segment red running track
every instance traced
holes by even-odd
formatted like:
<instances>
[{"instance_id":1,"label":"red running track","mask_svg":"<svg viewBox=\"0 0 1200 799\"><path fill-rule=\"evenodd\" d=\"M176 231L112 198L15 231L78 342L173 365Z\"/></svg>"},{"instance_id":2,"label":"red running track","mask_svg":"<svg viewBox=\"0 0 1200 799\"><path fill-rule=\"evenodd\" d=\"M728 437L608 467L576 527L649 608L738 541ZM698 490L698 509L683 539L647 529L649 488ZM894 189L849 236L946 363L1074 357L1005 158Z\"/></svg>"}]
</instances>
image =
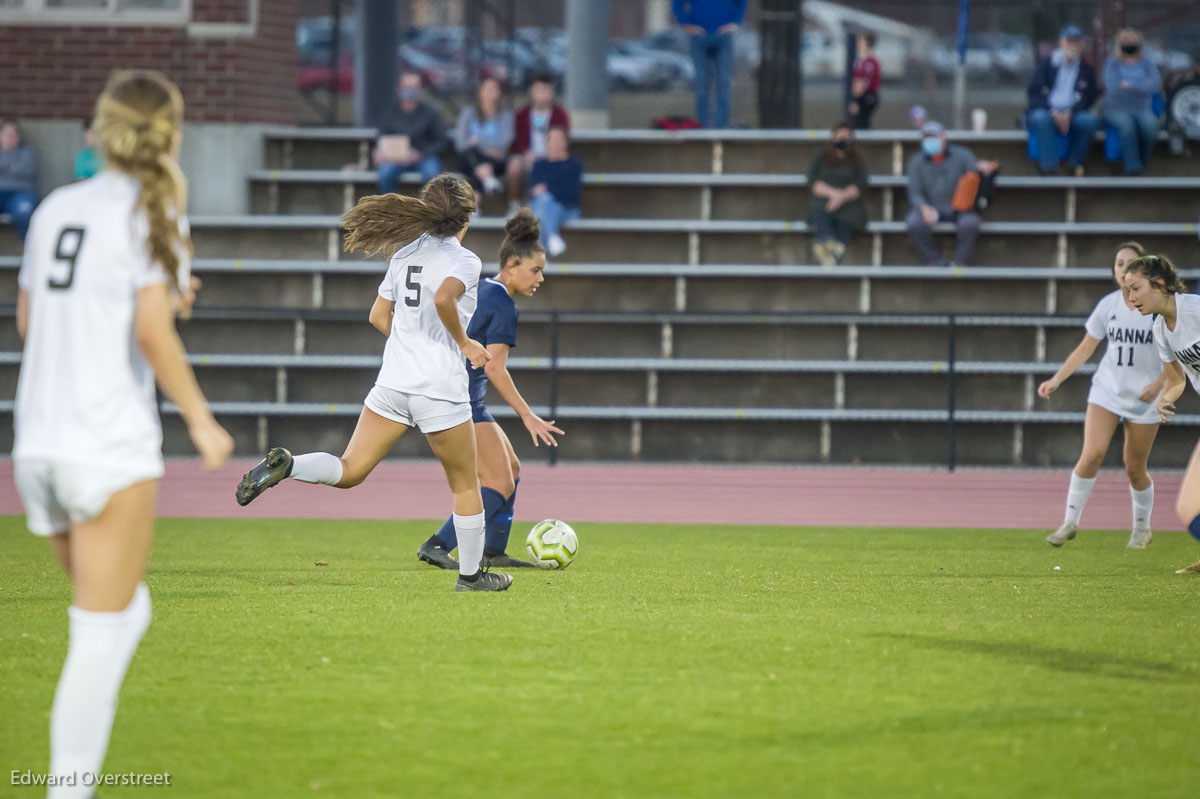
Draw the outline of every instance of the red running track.
<instances>
[{"instance_id":1,"label":"red running track","mask_svg":"<svg viewBox=\"0 0 1200 799\"><path fill-rule=\"evenodd\" d=\"M1053 529L1061 520L1070 470L965 469L952 473L939 469L844 467L731 467L625 464L570 464L555 466L525 464L516 515L520 520L559 518L575 522L711 523L753 525L892 526ZM234 502L234 486L252 461L239 461L216 473L205 472L195 460L170 461L161 487L160 516L222 518L437 519L449 515L450 497L441 468L434 461L383 463L364 484L349 491L286 481L243 509ZM1129 529L1130 497L1124 472L1102 473L1086 508L1082 523L1088 529ZM1172 511L1181 474L1157 472L1154 530L1180 529ZM23 513L12 482L12 461L0 461L0 514Z\"/></svg>"}]
</instances>

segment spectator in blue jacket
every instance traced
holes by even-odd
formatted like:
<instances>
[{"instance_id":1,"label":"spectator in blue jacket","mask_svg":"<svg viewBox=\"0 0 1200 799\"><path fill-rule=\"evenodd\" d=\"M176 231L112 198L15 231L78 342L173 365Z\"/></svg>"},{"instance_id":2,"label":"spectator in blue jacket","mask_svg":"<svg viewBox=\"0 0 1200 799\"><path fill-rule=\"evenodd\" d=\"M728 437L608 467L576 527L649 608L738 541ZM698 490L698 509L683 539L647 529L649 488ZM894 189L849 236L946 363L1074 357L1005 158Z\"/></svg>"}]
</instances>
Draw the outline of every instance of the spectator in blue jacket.
<instances>
[{"instance_id":1,"label":"spectator in blue jacket","mask_svg":"<svg viewBox=\"0 0 1200 799\"><path fill-rule=\"evenodd\" d=\"M1058 171L1059 161L1055 139L1056 134L1068 135L1068 148L1063 165L1067 172L1082 176L1083 164L1096 132L1098 121L1090 110L1098 95L1095 69L1081 57L1085 38L1079 26L1069 25L1062 30L1058 49L1038 64L1028 87L1027 127L1031 137L1036 137L1040 152L1037 171L1044 175Z\"/></svg>"},{"instance_id":2,"label":"spectator in blue jacket","mask_svg":"<svg viewBox=\"0 0 1200 799\"><path fill-rule=\"evenodd\" d=\"M38 162L33 149L23 143L20 128L14 120L0 121L0 211L8 213L11 217L19 238L23 242L27 232L30 219L38 200L37 189Z\"/></svg>"},{"instance_id":3,"label":"spectator in blue jacket","mask_svg":"<svg viewBox=\"0 0 1200 799\"><path fill-rule=\"evenodd\" d=\"M1104 70L1105 96L1104 109L1105 123L1116 128L1121 140L1125 175L1138 175L1144 172L1159 131L1159 121L1152 109L1153 96L1162 92L1162 82L1160 74L1154 63L1144 55L1142 37L1136 30L1124 29L1117 34L1115 56L1107 59Z\"/></svg>"},{"instance_id":4,"label":"spectator in blue jacket","mask_svg":"<svg viewBox=\"0 0 1200 799\"><path fill-rule=\"evenodd\" d=\"M531 187L531 209L540 219L542 230L542 242L551 256L556 257L566 251L566 244L560 233L562 223L579 218L582 181L582 165L579 158L569 154L569 142L566 130L560 127L553 127L547 132L546 157L535 162L531 170L529 180Z\"/></svg>"},{"instance_id":5,"label":"spectator in blue jacket","mask_svg":"<svg viewBox=\"0 0 1200 799\"><path fill-rule=\"evenodd\" d=\"M728 128L730 114L730 94L733 68L734 34L741 24L746 8L746 0L673 0L673 9L676 18L690 38L692 55L695 65L696 117L704 128ZM710 111L710 89L715 95L715 113Z\"/></svg>"}]
</instances>

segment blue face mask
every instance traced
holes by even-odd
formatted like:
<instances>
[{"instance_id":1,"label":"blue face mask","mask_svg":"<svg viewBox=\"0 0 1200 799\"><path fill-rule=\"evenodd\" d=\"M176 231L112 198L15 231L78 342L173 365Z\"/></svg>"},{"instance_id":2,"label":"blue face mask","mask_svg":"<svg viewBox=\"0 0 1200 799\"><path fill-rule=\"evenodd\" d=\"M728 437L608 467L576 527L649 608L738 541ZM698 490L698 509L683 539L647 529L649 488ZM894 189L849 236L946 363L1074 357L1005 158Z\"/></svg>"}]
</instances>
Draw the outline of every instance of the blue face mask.
<instances>
[{"instance_id":1,"label":"blue face mask","mask_svg":"<svg viewBox=\"0 0 1200 799\"><path fill-rule=\"evenodd\" d=\"M934 137L930 137L922 139L922 149L925 154L931 156L935 156L941 153L942 149L942 144L940 138Z\"/></svg>"}]
</instances>

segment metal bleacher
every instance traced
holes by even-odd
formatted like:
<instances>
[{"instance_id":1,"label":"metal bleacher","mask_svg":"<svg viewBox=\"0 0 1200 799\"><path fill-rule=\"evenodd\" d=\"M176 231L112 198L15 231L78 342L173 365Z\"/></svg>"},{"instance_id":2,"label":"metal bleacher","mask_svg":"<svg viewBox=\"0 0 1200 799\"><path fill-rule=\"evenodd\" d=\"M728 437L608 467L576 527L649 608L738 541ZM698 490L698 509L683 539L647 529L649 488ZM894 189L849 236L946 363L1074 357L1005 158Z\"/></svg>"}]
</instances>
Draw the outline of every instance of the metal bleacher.
<instances>
[{"instance_id":1,"label":"metal bleacher","mask_svg":"<svg viewBox=\"0 0 1200 799\"><path fill-rule=\"evenodd\" d=\"M520 343L509 362L527 399L570 431L560 455L566 459L1062 464L1077 456L1090 365L1046 403L1033 392L1080 339L1082 317L1111 286L1109 264L1116 244L1132 237L1184 264L1195 262L1200 159L1157 156L1146 178L1045 178L1029 176L1022 132L950 135L1003 162L994 210L986 215L972 267L917 266L904 230L904 163L918 141L911 131L861 133L859 146L872 171L867 199L873 221L839 267L810 266L805 170L828 135L820 132L729 132L581 131L573 139L586 167L584 218L566 227L568 256L547 266L548 282L522 308ZM338 216L375 185L366 165L373 131L279 128L265 133L267 169L248 174L252 215L192 217L197 273L206 281L194 318L181 327L201 383L246 455L278 441L302 450L343 446L378 366L382 339L365 321L383 266L342 252ZM465 241L489 263L500 243L503 221L487 204ZM9 413L19 355L15 335L0 333L0 413ZM523 457L535 456L518 422L496 396L491 404ZM1193 436L1162 435L1154 458L1182 464ZM168 412L167 451L187 452L184 432ZM1188 396L1178 423L1200 425L1200 403ZM15 282L16 255L0 255L0 281ZM404 439L399 454L414 454L423 446L416 436Z\"/></svg>"}]
</instances>

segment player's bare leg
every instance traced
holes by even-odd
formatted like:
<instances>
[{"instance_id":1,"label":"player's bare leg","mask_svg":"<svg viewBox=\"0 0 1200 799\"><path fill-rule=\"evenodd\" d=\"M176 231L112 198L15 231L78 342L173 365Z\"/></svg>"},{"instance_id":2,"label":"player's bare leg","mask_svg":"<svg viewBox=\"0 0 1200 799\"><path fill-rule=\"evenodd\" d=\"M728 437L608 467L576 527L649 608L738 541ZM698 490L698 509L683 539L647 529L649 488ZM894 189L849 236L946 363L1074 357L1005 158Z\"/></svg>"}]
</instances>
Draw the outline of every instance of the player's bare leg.
<instances>
[{"instance_id":1,"label":"player's bare leg","mask_svg":"<svg viewBox=\"0 0 1200 799\"><path fill-rule=\"evenodd\" d=\"M1148 458L1159 428L1159 424L1135 424L1126 422L1124 426L1125 433L1124 460L1127 475L1130 482L1134 518L1127 548L1134 549L1145 549L1151 541L1150 517L1153 505L1153 484L1147 469Z\"/></svg>"},{"instance_id":2,"label":"player's bare leg","mask_svg":"<svg viewBox=\"0 0 1200 799\"><path fill-rule=\"evenodd\" d=\"M1058 529L1047 537L1046 542L1058 548L1077 535L1080 517L1119 421L1119 417L1094 404L1088 404L1084 428L1084 442L1080 457L1072 472L1066 512L1066 517Z\"/></svg>"},{"instance_id":3,"label":"player's bare leg","mask_svg":"<svg viewBox=\"0 0 1200 799\"><path fill-rule=\"evenodd\" d=\"M476 444L474 424L468 420L452 428L426 435L430 446L442 465L454 498L454 520L459 546L459 578L455 587L455 591L504 591L512 584L511 575L479 571L483 550L483 508L477 471Z\"/></svg>"},{"instance_id":4,"label":"player's bare leg","mask_svg":"<svg viewBox=\"0 0 1200 799\"><path fill-rule=\"evenodd\" d=\"M1197 518L1200 514L1200 444L1198 444L1192 454L1180 488L1176 507L1177 513L1182 523L1196 536L1196 531L1192 528L1197 525ZM1200 559L1195 563L1176 571L1177 574L1200 574Z\"/></svg>"}]
</instances>

